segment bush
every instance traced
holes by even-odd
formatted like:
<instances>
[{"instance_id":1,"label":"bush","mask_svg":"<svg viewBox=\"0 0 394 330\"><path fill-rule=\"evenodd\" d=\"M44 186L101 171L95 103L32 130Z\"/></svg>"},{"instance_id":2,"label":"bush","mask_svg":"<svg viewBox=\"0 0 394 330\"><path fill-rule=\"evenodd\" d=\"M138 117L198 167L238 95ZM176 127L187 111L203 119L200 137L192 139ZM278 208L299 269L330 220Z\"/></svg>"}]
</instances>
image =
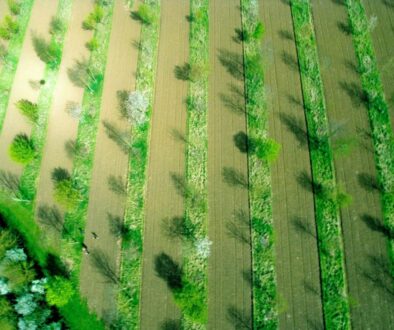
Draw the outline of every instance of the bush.
<instances>
[{"instance_id":1,"label":"bush","mask_svg":"<svg viewBox=\"0 0 394 330\"><path fill-rule=\"evenodd\" d=\"M11 17L12 16L6 15L0 25L0 38L4 39L5 40L10 40L13 34L16 34L19 30L19 25L17 21Z\"/></svg>"},{"instance_id":2,"label":"bush","mask_svg":"<svg viewBox=\"0 0 394 330\"><path fill-rule=\"evenodd\" d=\"M63 277L56 276L53 278L51 278L46 286L46 299L49 305L53 305L58 307L62 307L66 305L70 301L71 297L76 293L73 287L73 283L69 280Z\"/></svg>"},{"instance_id":3,"label":"bush","mask_svg":"<svg viewBox=\"0 0 394 330\"><path fill-rule=\"evenodd\" d=\"M10 146L9 150L9 154L12 160L21 164L25 165L27 164L34 158L35 154L35 148L32 140L25 134L21 133L16 136Z\"/></svg>"},{"instance_id":4,"label":"bush","mask_svg":"<svg viewBox=\"0 0 394 330\"><path fill-rule=\"evenodd\" d=\"M36 123L38 119L39 116L38 105L29 101L25 99L20 99L16 104L16 106L24 116L28 118L31 122Z\"/></svg>"},{"instance_id":5,"label":"bush","mask_svg":"<svg viewBox=\"0 0 394 330\"><path fill-rule=\"evenodd\" d=\"M65 208L65 209L70 210L76 207L81 198L79 191L75 188L71 179L67 179L69 180L63 180L55 184L54 193L54 198L59 204Z\"/></svg>"},{"instance_id":6,"label":"bush","mask_svg":"<svg viewBox=\"0 0 394 330\"><path fill-rule=\"evenodd\" d=\"M154 12L152 10L149 5L143 4L141 4L138 9L138 11L132 13L132 17L137 20L146 25L150 25L154 22L155 18Z\"/></svg>"},{"instance_id":7,"label":"bush","mask_svg":"<svg viewBox=\"0 0 394 330\"><path fill-rule=\"evenodd\" d=\"M7 0L8 5L10 12L14 15L19 15L21 7L20 2L16 0Z\"/></svg>"},{"instance_id":8,"label":"bush","mask_svg":"<svg viewBox=\"0 0 394 330\"><path fill-rule=\"evenodd\" d=\"M273 162L277 157L279 153L280 149L280 144L271 139L266 139L265 141L259 140L255 140L253 141L251 146L249 146L252 151L253 152L254 152L259 159L265 160L269 163Z\"/></svg>"},{"instance_id":9,"label":"bush","mask_svg":"<svg viewBox=\"0 0 394 330\"><path fill-rule=\"evenodd\" d=\"M103 8L99 5L96 5L93 10L83 22L82 25L83 29L88 30L95 30L100 22L102 22L104 16L104 12Z\"/></svg>"},{"instance_id":10,"label":"bush","mask_svg":"<svg viewBox=\"0 0 394 330\"><path fill-rule=\"evenodd\" d=\"M99 45L99 44L96 38L94 36L92 39L85 44L86 48L90 51L94 51L94 50L98 49Z\"/></svg>"}]
</instances>

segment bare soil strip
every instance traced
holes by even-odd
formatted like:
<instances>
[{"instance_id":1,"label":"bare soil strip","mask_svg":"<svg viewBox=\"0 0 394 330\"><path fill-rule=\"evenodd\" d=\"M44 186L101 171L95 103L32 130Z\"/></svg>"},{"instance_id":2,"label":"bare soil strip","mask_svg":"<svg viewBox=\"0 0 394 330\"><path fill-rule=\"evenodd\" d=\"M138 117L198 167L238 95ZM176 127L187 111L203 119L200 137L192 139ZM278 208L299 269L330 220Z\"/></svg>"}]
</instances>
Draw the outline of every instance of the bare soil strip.
<instances>
[{"instance_id":1,"label":"bare soil strip","mask_svg":"<svg viewBox=\"0 0 394 330\"><path fill-rule=\"evenodd\" d=\"M59 70L58 81L54 93L52 107L50 111L46 144L43 151L43 155L38 183L36 202L37 207L44 205L52 206L54 204L53 195L53 186L51 178L51 173L54 168L59 167L67 169L71 172L72 166L72 161L67 152L65 146L67 142L75 140L77 134L78 120L70 116L65 110L68 102L75 102L81 105L84 89L77 87L69 80L67 72L68 68L72 67L75 60L84 57L88 57L89 53L84 44L91 38L91 32L84 31L81 26L83 21L92 9L92 3L88 0L77 1L79 2L74 1L68 31L65 40L61 65Z\"/></svg>"},{"instance_id":2,"label":"bare soil strip","mask_svg":"<svg viewBox=\"0 0 394 330\"><path fill-rule=\"evenodd\" d=\"M1 169L19 174L22 172L22 166L12 161L8 155L8 150L14 136L22 132L28 134L31 132L31 125L15 106L16 102L21 99L26 99L32 102L36 102L39 94L39 90L32 87L32 83L41 80L44 74L45 64L37 57L33 47L31 36L32 32L49 39L49 24L51 19L56 13L58 2L57 0L50 1L42 0L37 0L34 4L21 53L11 92L3 128L0 137L0 147Z\"/></svg>"},{"instance_id":3,"label":"bare soil strip","mask_svg":"<svg viewBox=\"0 0 394 330\"><path fill-rule=\"evenodd\" d=\"M390 113L391 125L394 130L394 0L364 0L363 3L367 14L370 19L375 20L376 18L376 24L371 33L373 43L377 61L380 72L386 98L388 102Z\"/></svg>"},{"instance_id":4,"label":"bare soil strip","mask_svg":"<svg viewBox=\"0 0 394 330\"><path fill-rule=\"evenodd\" d=\"M161 222L165 218L181 217L184 213L184 200L181 189L177 189L177 178L183 178L185 173L185 149L183 143L174 137L174 131L185 136L186 122L186 112L185 99L187 95L187 83L176 79L174 73L175 66L188 62L188 50L189 24L185 17L189 14L189 6L188 1L180 0L162 0L161 5L161 16L155 98L151 121L150 153L149 158L144 237L141 303L141 329L157 329L164 321L177 319L181 316L179 310L175 305L171 292L163 279L159 278L155 270L155 258L162 253L166 253L177 262L181 262L181 245L169 239L162 230Z\"/></svg>"},{"instance_id":5,"label":"bare soil strip","mask_svg":"<svg viewBox=\"0 0 394 330\"><path fill-rule=\"evenodd\" d=\"M281 153L272 166L273 211L276 252L276 270L278 290L279 310L279 328L284 329L308 329L323 328L319 266L315 224L314 204L311 185L304 187L299 184L299 179L303 174L311 179L311 172L300 79L290 7L281 1L271 0L269 1L260 1L260 16L266 27L266 35L264 45L264 51L266 62L266 79L268 106L270 113L269 123L270 135L281 144Z\"/></svg>"},{"instance_id":6,"label":"bare soil strip","mask_svg":"<svg viewBox=\"0 0 394 330\"><path fill-rule=\"evenodd\" d=\"M133 42L138 41L140 32L140 24L131 18L129 9L125 7L123 0L116 0L113 15L113 20L103 91L100 124L98 131L90 191L88 213L85 233L85 243L89 248L91 252L98 251L103 252L106 259L115 273L118 268L118 258L120 250L118 239L111 231L109 216L123 218L126 197L115 193L109 189L108 180L109 176L122 177L126 183L128 164L128 154L123 151L108 137L103 122L108 122L114 125L122 132L130 129L126 119L121 117L117 95L118 91L135 90L135 77L138 55L138 49L133 46ZM108 274L103 273L103 269L99 269L92 264L91 255L85 255L82 260L80 282L82 294L87 297L89 305L97 314L110 320L116 315L116 285L108 278ZM98 238L94 239L93 233L97 234Z\"/></svg>"},{"instance_id":7,"label":"bare soil strip","mask_svg":"<svg viewBox=\"0 0 394 330\"><path fill-rule=\"evenodd\" d=\"M249 230L242 239L234 232L229 230L230 225L235 222L247 228L250 224L247 184L248 180L247 169L247 156L238 149L234 142L234 136L240 132L246 133L246 120L243 93L243 64L242 45L234 41L235 29L242 29L239 1L231 0L227 1L211 1L209 10L210 22L210 66L209 89L208 134L208 207L209 211L208 236L213 243L209 260L208 273L208 329L235 329L242 325L251 328L251 306L252 302L250 281L251 273L251 254L250 245L245 242L250 242Z\"/></svg>"},{"instance_id":8,"label":"bare soil strip","mask_svg":"<svg viewBox=\"0 0 394 330\"><path fill-rule=\"evenodd\" d=\"M322 77L324 83L328 117L332 130L332 143L334 147L340 144L340 140L346 138L353 138L358 142L349 156L336 157L335 164L337 181L353 198L352 204L341 211L345 250L346 266L349 294L353 303L351 307L351 314L352 326L356 329L367 328L389 328L393 326L394 318L392 311L392 284L390 276L385 270L389 262L386 237L377 229L382 217L379 191L373 183L377 180L371 140L364 136L369 136L370 132L367 110L363 101L360 79L354 68L357 64L354 54L352 39L341 27L341 23L346 24L347 20L346 8L329 1L312 0L314 20Z\"/></svg>"}]
</instances>

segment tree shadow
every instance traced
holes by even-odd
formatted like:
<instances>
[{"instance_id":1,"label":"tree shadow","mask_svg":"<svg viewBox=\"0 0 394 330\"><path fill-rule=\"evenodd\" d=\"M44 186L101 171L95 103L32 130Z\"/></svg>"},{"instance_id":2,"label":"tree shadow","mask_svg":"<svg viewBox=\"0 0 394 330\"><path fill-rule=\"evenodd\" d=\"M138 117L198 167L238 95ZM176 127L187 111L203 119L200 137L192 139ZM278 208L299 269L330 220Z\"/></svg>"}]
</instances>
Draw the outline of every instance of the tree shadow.
<instances>
[{"instance_id":1,"label":"tree shadow","mask_svg":"<svg viewBox=\"0 0 394 330\"><path fill-rule=\"evenodd\" d=\"M324 188L322 184L314 182L311 176L305 171L301 171L297 177L297 182L306 190L314 194L318 195L323 193Z\"/></svg>"},{"instance_id":2,"label":"tree shadow","mask_svg":"<svg viewBox=\"0 0 394 330\"><path fill-rule=\"evenodd\" d=\"M242 209L240 209L233 213L233 219L226 222L227 234L231 237L238 240L240 243L251 245L250 228L250 222L249 217L246 211Z\"/></svg>"},{"instance_id":3,"label":"tree shadow","mask_svg":"<svg viewBox=\"0 0 394 330\"><path fill-rule=\"evenodd\" d=\"M345 5L345 1L344 3L345 0L331 0L334 4L341 5Z\"/></svg>"},{"instance_id":4,"label":"tree shadow","mask_svg":"<svg viewBox=\"0 0 394 330\"><path fill-rule=\"evenodd\" d=\"M321 295L318 289L310 283L305 280L303 282L304 287L306 290L307 291L312 294L316 296L320 297Z\"/></svg>"},{"instance_id":5,"label":"tree shadow","mask_svg":"<svg viewBox=\"0 0 394 330\"><path fill-rule=\"evenodd\" d=\"M60 258L56 254L50 253L47 255L46 262L46 267L50 274L53 276L59 275L64 277L69 278L71 274L70 272Z\"/></svg>"},{"instance_id":6,"label":"tree shadow","mask_svg":"<svg viewBox=\"0 0 394 330\"><path fill-rule=\"evenodd\" d=\"M235 329L240 330L252 330L252 323L251 316L249 315L245 315L245 312L234 306L231 306L227 308L227 320L233 325Z\"/></svg>"},{"instance_id":7,"label":"tree shadow","mask_svg":"<svg viewBox=\"0 0 394 330\"><path fill-rule=\"evenodd\" d=\"M178 194L182 197L186 198L190 196L191 192L191 190L184 176L176 173L171 172L173 173L170 173L170 177Z\"/></svg>"},{"instance_id":8,"label":"tree shadow","mask_svg":"<svg viewBox=\"0 0 394 330\"><path fill-rule=\"evenodd\" d=\"M37 213L37 217L40 223L55 230L56 232L61 233L62 233L65 228L64 227L64 221L62 213L56 205L50 206L46 204L43 204L38 207Z\"/></svg>"},{"instance_id":9,"label":"tree shadow","mask_svg":"<svg viewBox=\"0 0 394 330\"><path fill-rule=\"evenodd\" d=\"M360 107L363 104L367 104L368 100L366 95L358 84L353 82L352 83L344 82L339 82L340 87L347 93L351 100L353 105L356 107Z\"/></svg>"},{"instance_id":10,"label":"tree shadow","mask_svg":"<svg viewBox=\"0 0 394 330\"><path fill-rule=\"evenodd\" d=\"M235 145L241 153L247 153L248 151L248 144L249 146L248 135L244 132L241 131L239 132L233 136L233 140Z\"/></svg>"},{"instance_id":11,"label":"tree shadow","mask_svg":"<svg viewBox=\"0 0 394 330\"><path fill-rule=\"evenodd\" d=\"M296 71L298 71L299 68L297 59L291 54L285 51L283 51L281 55L281 58L283 62L293 70Z\"/></svg>"},{"instance_id":12,"label":"tree shadow","mask_svg":"<svg viewBox=\"0 0 394 330\"><path fill-rule=\"evenodd\" d=\"M300 147L306 147L308 144L308 135L307 131L304 127L304 122L302 119L295 117L297 116L287 114L282 112L279 115L281 121L287 128L295 137L298 142Z\"/></svg>"},{"instance_id":13,"label":"tree shadow","mask_svg":"<svg viewBox=\"0 0 394 330\"><path fill-rule=\"evenodd\" d=\"M298 98L292 95L288 94L287 97L288 101L292 104L296 106L303 107L303 102Z\"/></svg>"},{"instance_id":14,"label":"tree shadow","mask_svg":"<svg viewBox=\"0 0 394 330\"><path fill-rule=\"evenodd\" d=\"M280 30L279 29L278 34L282 39L292 41L294 40L294 34L287 30Z\"/></svg>"},{"instance_id":15,"label":"tree shadow","mask_svg":"<svg viewBox=\"0 0 394 330\"><path fill-rule=\"evenodd\" d=\"M236 79L241 80L243 80L244 76L244 69L243 57L239 54L227 50L221 49L219 51L219 55L218 57L220 62L226 69L228 73Z\"/></svg>"},{"instance_id":16,"label":"tree shadow","mask_svg":"<svg viewBox=\"0 0 394 330\"><path fill-rule=\"evenodd\" d=\"M232 187L240 187L246 189L248 189L249 184L248 183L247 177L241 172L240 171L230 167L223 167L222 172L223 179L225 183Z\"/></svg>"},{"instance_id":17,"label":"tree shadow","mask_svg":"<svg viewBox=\"0 0 394 330\"><path fill-rule=\"evenodd\" d=\"M169 288L172 290L177 290L183 288L182 279L182 269L180 265L176 262L168 255L163 252L155 257L154 264L155 269L157 276L164 280Z\"/></svg>"},{"instance_id":18,"label":"tree shadow","mask_svg":"<svg viewBox=\"0 0 394 330\"><path fill-rule=\"evenodd\" d=\"M171 136L175 139L173 140L178 141L182 143L187 144L188 142L186 135L184 133L177 129L173 128L171 131Z\"/></svg>"},{"instance_id":19,"label":"tree shadow","mask_svg":"<svg viewBox=\"0 0 394 330\"><path fill-rule=\"evenodd\" d=\"M357 176L359 185L366 190L370 192L375 191L377 191L382 192L382 188L378 181L376 177L370 174L366 173L359 173Z\"/></svg>"},{"instance_id":20,"label":"tree shadow","mask_svg":"<svg viewBox=\"0 0 394 330\"><path fill-rule=\"evenodd\" d=\"M391 9L394 9L394 0L382 0L382 3L386 6Z\"/></svg>"},{"instance_id":21,"label":"tree shadow","mask_svg":"<svg viewBox=\"0 0 394 330\"><path fill-rule=\"evenodd\" d=\"M178 320L168 319L164 321L160 324L160 330L182 330L182 324L181 320Z\"/></svg>"},{"instance_id":22,"label":"tree shadow","mask_svg":"<svg viewBox=\"0 0 394 330\"><path fill-rule=\"evenodd\" d=\"M352 61L348 60L345 60L344 63L345 67L351 71L355 73L359 74L359 70L357 64Z\"/></svg>"},{"instance_id":23,"label":"tree shadow","mask_svg":"<svg viewBox=\"0 0 394 330\"><path fill-rule=\"evenodd\" d=\"M0 190L3 190L12 195L15 197L20 197L21 193L20 188L20 180L19 176L9 171L0 170Z\"/></svg>"},{"instance_id":24,"label":"tree shadow","mask_svg":"<svg viewBox=\"0 0 394 330\"><path fill-rule=\"evenodd\" d=\"M107 179L107 183L109 188L109 190L118 195L123 196L127 196L127 184L121 176L110 175Z\"/></svg>"},{"instance_id":25,"label":"tree shadow","mask_svg":"<svg viewBox=\"0 0 394 330\"><path fill-rule=\"evenodd\" d=\"M338 21L337 24L338 29L343 33L347 35L351 35L352 31L351 26L347 23L349 22L343 23L345 22Z\"/></svg>"},{"instance_id":26,"label":"tree shadow","mask_svg":"<svg viewBox=\"0 0 394 330\"><path fill-rule=\"evenodd\" d=\"M244 100L243 100L236 95L232 94L227 95L229 94L220 93L219 95L221 100L226 108L237 114L245 114L245 105Z\"/></svg>"},{"instance_id":27,"label":"tree shadow","mask_svg":"<svg viewBox=\"0 0 394 330\"><path fill-rule=\"evenodd\" d=\"M190 80L190 76L192 68L190 64L188 63L184 63L184 65L176 65L174 69L174 73L175 77L179 80L186 81Z\"/></svg>"},{"instance_id":28,"label":"tree shadow","mask_svg":"<svg viewBox=\"0 0 394 330\"><path fill-rule=\"evenodd\" d=\"M116 267L114 263L111 259L115 259L110 257L104 252L98 249L94 249L90 254L91 265L105 278L108 283L116 284L120 284L120 279L116 271Z\"/></svg>"},{"instance_id":29,"label":"tree shadow","mask_svg":"<svg viewBox=\"0 0 394 330\"><path fill-rule=\"evenodd\" d=\"M64 148L66 152L67 156L70 160L73 160L78 153L78 150L76 141L72 139L70 139L66 141L64 145Z\"/></svg>"},{"instance_id":30,"label":"tree shadow","mask_svg":"<svg viewBox=\"0 0 394 330\"><path fill-rule=\"evenodd\" d=\"M303 234L307 234L311 236L316 239L316 235L314 229L310 223L305 219L301 217L298 216L294 216L291 221L294 227L297 231Z\"/></svg>"},{"instance_id":31,"label":"tree shadow","mask_svg":"<svg viewBox=\"0 0 394 330\"><path fill-rule=\"evenodd\" d=\"M379 219L379 218L372 216L368 214L364 214L361 218L366 225L372 230L380 233L389 239L393 239L394 237L394 232Z\"/></svg>"},{"instance_id":32,"label":"tree shadow","mask_svg":"<svg viewBox=\"0 0 394 330\"><path fill-rule=\"evenodd\" d=\"M251 288L253 284L253 276L252 269L247 269L249 270L243 270L242 273L242 278L248 283Z\"/></svg>"},{"instance_id":33,"label":"tree shadow","mask_svg":"<svg viewBox=\"0 0 394 330\"><path fill-rule=\"evenodd\" d=\"M128 154L131 149L131 137L129 132L127 131L122 130L115 125L106 120L103 120L102 123L105 129L105 131L109 139L113 140L118 146L125 154Z\"/></svg>"},{"instance_id":34,"label":"tree shadow","mask_svg":"<svg viewBox=\"0 0 394 330\"><path fill-rule=\"evenodd\" d=\"M193 239L195 231L195 227L193 225L186 217L182 216L177 216L170 218L164 218L161 224L161 228L166 236L171 239L177 239L188 240Z\"/></svg>"},{"instance_id":35,"label":"tree shadow","mask_svg":"<svg viewBox=\"0 0 394 330\"><path fill-rule=\"evenodd\" d=\"M248 35L244 30L239 28L235 28L234 30L235 34L232 38L232 39L234 42L239 44L243 42L248 40Z\"/></svg>"}]
</instances>

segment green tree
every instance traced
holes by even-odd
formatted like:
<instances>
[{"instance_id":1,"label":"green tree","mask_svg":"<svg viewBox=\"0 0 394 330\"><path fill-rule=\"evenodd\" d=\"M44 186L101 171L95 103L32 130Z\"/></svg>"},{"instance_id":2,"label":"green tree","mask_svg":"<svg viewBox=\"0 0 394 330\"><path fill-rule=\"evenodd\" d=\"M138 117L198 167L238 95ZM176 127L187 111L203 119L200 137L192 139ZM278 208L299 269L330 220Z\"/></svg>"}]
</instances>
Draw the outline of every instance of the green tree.
<instances>
[{"instance_id":1,"label":"green tree","mask_svg":"<svg viewBox=\"0 0 394 330\"><path fill-rule=\"evenodd\" d=\"M39 115L39 112L38 105L30 101L25 99L20 99L16 104L16 106L24 116L28 118L32 123L36 123L38 119Z\"/></svg>"},{"instance_id":2,"label":"green tree","mask_svg":"<svg viewBox=\"0 0 394 330\"><path fill-rule=\"evenodd\" d=\"M146 25L150 25L154 22L155 18L154 12L153 11L149 5L145 4L141 4L136 12L132 12L132 17L136 20L140 21L141 23Z\"/></svg>"},{"instance_id":3,"label":"green tree","mask_svg":"<svg viewBox=\"0 0 394 330\"><path fill-rule=\"evenodd\" d=\"M33 159L35 155L35 149L33 141L24 133L19 133L21 134L16 135L11 144L9 150L9 154L12 160L21 164L25 165L29 163Z\"/></svg>"},{"instance_id":4,"label":"green tree","mask_svg":"<svg viewBox=\"0 0 394 330\"><path fill-rule=\"evenodd\" d=\"M0 24L0 38L4 39L5 40L10 40L13 34L16 34L19 30L19 25L17 21L13 18L11 16L7 15Z\"/></svg>"},{"instance_id":5,"label":"green tree","mask_svg":"<svg viewBox=\"0 0 394 330\"><path fill-rule=\"evenodd\" d=\"M88 30L94 30L96 29L98 24L101 23L104 17L104 12L103 8L99 5L95 5L94 9L93 10L86 18L83 22L82 25L83 29Z\"/></svg>"},{"instance_id":6,"label":"green tree","mask_svg":"<svg viewBox=\"0 0 394 330\"><path fill-rule=\"evenodd\" d=\"M46 286L46 299L49 305L53 305L58 307L62 307L66 305L74 295L75 291L73 287L73 283L69 280L63 277L55 276L49 280Z\"/></svg>"},{"instance_id":7,"label":"green tree","mask_svg":"<svg viewBox=\"0 0 394 330\"><path fill-rule=\"evenodd\" d=\"M19 15L21 7L21 5L19 1L15 0L7 0L7 2L10 12L14 15Z\"/></svg>"}]
</instances>

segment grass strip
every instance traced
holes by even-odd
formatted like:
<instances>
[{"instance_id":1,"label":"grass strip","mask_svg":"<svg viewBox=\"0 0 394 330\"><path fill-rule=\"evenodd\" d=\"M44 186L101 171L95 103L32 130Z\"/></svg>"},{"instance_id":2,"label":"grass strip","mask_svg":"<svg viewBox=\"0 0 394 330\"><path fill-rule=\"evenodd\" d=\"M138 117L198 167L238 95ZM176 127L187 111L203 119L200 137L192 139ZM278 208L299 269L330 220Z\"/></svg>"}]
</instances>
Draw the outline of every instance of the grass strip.
<instances>
[{"instance_id":1,"label":"grass strip","mask_svg":"<svg viewBox=\"0 0 394 330\"><path fill-rule=\"evenodd\" d=\"M106 4L101 6L103 13L103 17L101 23L97 25L94 36L98 42L98 48L92 51L89 62L89 68L95 73L93 81L85 87L82 103L82 112L79 121L76 143L76 152L74 156L72 175L73 186L79 194L79 198L75 206L65 213L64 226L63 234L64 242L63 246L64 250L63 257L68 258L73 261L73 276L76 283L79 281L80 265L82 256L81 245L83 243L89 198L90 181L92 173L97 132L98 128L101 106L101 97L103 88L103 82L112 23L112 17L114 1L107 1Z\"/></svg>"},{"instance_id":2,"label":"grass strip","mask_svg":"<svg viewBox=\"0 0 394 330\"><path fill-rule=\"evenodd\" d=\"M368 114L371 128L375 160L378 176L379 185L382 196L383 223L389 233L394 233L394 141L392 128L390 122L388 105L385 99L383 88L370 33L371 22L367 17L366 13L361 1L357 0L346 0L349 21L358 64L358 69L361 76L362 87L367 97L368 105ZM389 234L389 252L391 263L391 272L394 277L394 235Z\"/></svg>"},{"instance_id":3,"label":"grass strip","mask_svg":"<svg viewBox=\"0 0 394 330\"><path fill-rule=\"evenodd\" d=\"M296 42L306 117L312 169L314 197L316 216L321 273L323 300L323 307L326 329L350 329L349 303L347 293L343 246L339 211L339 201L343 195L337 190L333 160L333 155L329 138L329 127L324 97L323 86L319 68L318 56L309 0L291 0L291 6Z\"/></svg>"},{"instance_id":4,"label":"grass strip","mask_svg":"<svg viewBox=\"0 0 394 330\"><path fill-rule=\"evenodd\" d=\"M31 134L31 138L35 147L35 156L31 162L25 167L21 176L21 188L24 193L24 196L27 200L34 201L36 194L39 175L47 133L49 116L53 95L55 89L61 62L65 36L67 32L67 27L71 16L72 0L60 0L58 7L56 17L63 23L66 28L60 29L58 33L53 33L50 44L55 45L59 50L57 56L58 60L54 64L50 63L46 64L43 80L45 80L45 84L41 87L37 102L38 108L38 119L33 125Z\"/></svg>"},{"instance_id":5,"label":"grass strip","mask_svg":"<svg viewBox=\"0 0 394 330\"><path fill-rule=\"evenodd\" d=\"M144 212L146 183L146 172L148 161L150 119L152 110L155 84L159 31L160 0L145 0L144 4L149 8L149 12L154 19L148 24L143 24L141 29L140 48L137 66L136 89L145 95L149 101L147 112L148 120L143 124L132 127L131 134L132 151L129 160L129 171L127 183L127 201L124 219L124 225L131 229L132 235L131 243L122 241L120 276L120 288L117 300L119 321L126 329L139 329L140 319L141 275L143 239Z\"/></svg>"},{"instance_id":6,"label":"grass strip","mask_svg":"<svg viewBox=\"0 0 394 330\"><path fill-rule=\"evenodd\" d=\"M8 106L11 89L19 60L22 47L34 2L34 0L25 0L21 2L20 12L17 21L19 28L18 32L14 35L12 37L8 44L7 54L0 73L0 133L2 130L5 117Z\"/></svg>"},{"instance_id":7,"label":"grass strip","mask_svg":"<svg viewBox=\"0 0 394 330\"><path fill-rule=\"evenodd\" d=\"M278 325L278 320L276 304L276 281L274 263L274 243L273 230L271 178L269 161L260 158L254 153L249 150L248 155L249 187L249 200L250 206L253 279L253 328L260 329L276 329ZM253 31L257 31L259 25L262 26L258 19L259 11L257 2L250 0L241 0L243 36L245 36L243 45L245 74L245 86L247 121L249 146L251 141L263 141L268 139L268 119L264 89L264 70L261 57L261 43L258 37L245 40L247 35L251 35Z\"/></svg>"}]
</instances>

